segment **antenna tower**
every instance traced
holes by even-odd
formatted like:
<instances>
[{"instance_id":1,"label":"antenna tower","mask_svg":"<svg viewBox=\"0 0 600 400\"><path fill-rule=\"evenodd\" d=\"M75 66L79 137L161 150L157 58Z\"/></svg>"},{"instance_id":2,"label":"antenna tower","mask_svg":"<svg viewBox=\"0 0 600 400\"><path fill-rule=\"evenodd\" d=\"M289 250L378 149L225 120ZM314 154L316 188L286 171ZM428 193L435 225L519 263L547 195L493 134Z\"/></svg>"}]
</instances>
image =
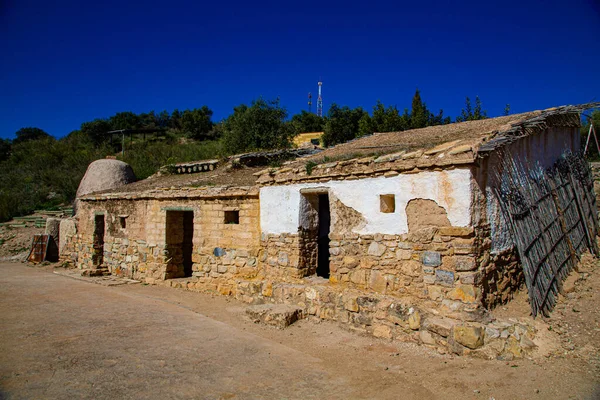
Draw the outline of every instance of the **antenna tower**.
<instances>
[{"instance_id":1,"label":"antenna tower","mask_svg":"<svg viewBox=\"0 0 600 400\"><path fill-rule=\"evenodd\" d=\"M320 80L318 83L318 89L317 108L317 116L322 117L323 115L323 110L322 91L322 83Z\"/></svg>"},{"instance_id":2,"label":"antenna tower","mask_svg":"<svg viewBox=\"0 0 600 400\"><path fill-rule=\"evenodd\" d=\"M312 111L312 95L310 91L308 94L308 112L311 113Z\"/></svg>"}]
</instances>

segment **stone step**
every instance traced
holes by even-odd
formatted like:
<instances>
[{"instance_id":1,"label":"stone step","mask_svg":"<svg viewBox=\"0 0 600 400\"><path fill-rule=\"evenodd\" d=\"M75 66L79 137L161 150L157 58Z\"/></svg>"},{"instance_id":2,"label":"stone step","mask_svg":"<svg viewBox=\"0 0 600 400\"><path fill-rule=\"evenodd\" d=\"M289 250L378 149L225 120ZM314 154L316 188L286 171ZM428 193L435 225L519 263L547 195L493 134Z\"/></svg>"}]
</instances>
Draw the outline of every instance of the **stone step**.
<instances>
[{"instance_id":1,"label":"stone step","mask_svg":"<svg viewBox=\"0 0 600 400\"><path fill-rule=\"evenodd\" d=\"M85 269L81 271L81 276L88 277L106 276L110 275L108 268L104 267L100 267L102 268L92 269Z\"/></svg>"},{"instance_id":2,"label":"stone step","mask_svg":"<svg viewBox=\"0 0 600 400\"><path fill-rule=\"evenodd\" d=\"M302 309L296 306L283 304L262 304L248 307L246 310L246 314L256 323L261 323L274 326L280 329L284 329L298 320L304 317Z\"/></svg>"}]
</instances>

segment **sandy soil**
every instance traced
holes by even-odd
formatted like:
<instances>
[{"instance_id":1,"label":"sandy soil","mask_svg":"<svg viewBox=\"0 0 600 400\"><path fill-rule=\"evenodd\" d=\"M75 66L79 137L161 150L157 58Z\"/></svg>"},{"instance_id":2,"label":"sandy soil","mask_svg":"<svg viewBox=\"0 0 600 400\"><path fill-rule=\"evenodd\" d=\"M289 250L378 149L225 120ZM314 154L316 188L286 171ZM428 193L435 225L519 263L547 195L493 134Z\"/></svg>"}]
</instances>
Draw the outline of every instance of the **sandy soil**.
<instances>
[{"instance_id":1,"label":"sandy soil","mask_svg":"<svg viewBox=\"0 0 600 400\"><path fill-rule=\"evenodd\" d=\"M52 274L49 267L30 267L23 264L0 264L0 378L1 398L192 398L228 399L269 398L436 399L594 399L600 397L600 373L592 360L573 353L507 362L441 355L426 348L406 343L395 343L361 335L338 324L303 320L283 330L252 323L245 316L245 305L227 297L213 296L171 288L139 285L101 286ZM565 299L565 304L576 299L581 310L576 317L567 313L561 321L569 324L569 336L580 335L573 318L595 319L598 314L589 315L596 297L586 296L588 284L593 286L598 280L595 265L585 280L576 284L573 299ZM589 345L597 335L581 341Z\"/></svg>"}]
</instances>

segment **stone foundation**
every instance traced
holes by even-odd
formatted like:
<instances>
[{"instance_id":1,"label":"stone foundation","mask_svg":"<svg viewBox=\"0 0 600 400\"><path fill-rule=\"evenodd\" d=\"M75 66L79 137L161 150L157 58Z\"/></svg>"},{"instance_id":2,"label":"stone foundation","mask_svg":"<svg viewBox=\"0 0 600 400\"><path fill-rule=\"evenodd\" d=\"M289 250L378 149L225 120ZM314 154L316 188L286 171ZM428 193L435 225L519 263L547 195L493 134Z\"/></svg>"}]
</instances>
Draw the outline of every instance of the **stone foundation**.
<instances>
[{"instance_id":1,"label":"stone foundation","mask_svg":"<svg viewBox=\"0 0 600 400\"><path fill-rule=\"evenodd\" d=\"M169 280L155 283L162 285L201 292L218 293L232 296L243 302L251 304L285 304L300 307L303 315L324 320L341 322L353 330L386 339L414 342L436 349L439 353L451 353L492 359L496 358L508 360L529 355L537 347L533 342L536 330L526 322L517 320L493 321L488 312L480 308L458 314L447 306L440 307L430 299L422 301L408 297L402 298L343 287L328 283L317 284L309 278L292 283L278 282L264 279L250 280L223 277L219 279L195 278Z\"/></svg>"}]
</instances>

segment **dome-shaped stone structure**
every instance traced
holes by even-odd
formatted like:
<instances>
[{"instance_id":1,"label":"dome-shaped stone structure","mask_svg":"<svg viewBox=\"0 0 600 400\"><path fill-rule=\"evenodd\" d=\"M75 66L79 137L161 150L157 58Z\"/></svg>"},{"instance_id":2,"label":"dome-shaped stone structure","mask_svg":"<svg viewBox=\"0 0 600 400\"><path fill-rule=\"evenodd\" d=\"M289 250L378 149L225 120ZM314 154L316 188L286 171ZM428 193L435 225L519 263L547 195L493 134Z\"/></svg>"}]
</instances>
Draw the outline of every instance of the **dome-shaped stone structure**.
<instances>
[{"instance_id":1,"label":"dome-shaped stone structure","mask_svg":"<svg viewBox=\"0 0 600 400\"><path fill-rule=\"evenodd\" d=\"M93 162L89 165L86 172L79 185L76 195L76 199L74 207L76 212L79 198L87 194L91 193L115 188L136 181L135 175L132 169L127 163L113 159L101 159Z\"/></svg>"}]
</instances>

